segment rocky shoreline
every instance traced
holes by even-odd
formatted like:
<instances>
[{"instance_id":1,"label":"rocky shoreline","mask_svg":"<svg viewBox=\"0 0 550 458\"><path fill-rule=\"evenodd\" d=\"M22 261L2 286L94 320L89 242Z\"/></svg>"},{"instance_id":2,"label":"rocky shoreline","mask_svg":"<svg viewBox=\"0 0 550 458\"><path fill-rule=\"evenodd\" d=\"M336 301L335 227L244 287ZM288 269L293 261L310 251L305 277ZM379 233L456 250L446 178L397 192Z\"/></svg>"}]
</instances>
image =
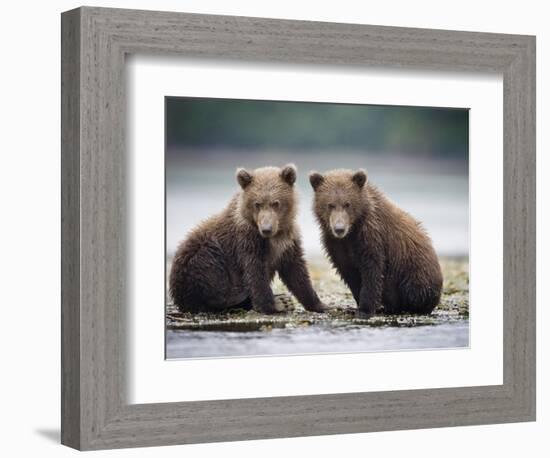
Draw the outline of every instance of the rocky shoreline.
<instances>
[{"instance_id":1,"label":"rocky shoreline","mask_svg":"<svg viewBox=\"0 0 550 458\"><path fill-rule=\"evenodd\" d=\"M166 327L171 330L243 332L262 331L268 332L279 327L288 329L312 326L338 327L343 326L396 327L434 326L440 324L469 319L469 267L467 258L441 258L440 262L443 270L444 280L443 294L440 303L430 315L385 315L382 310L377 315L367 319L358 317L355 312L356 305L350 292L325 260L308 263L314 287L323 301L331 309L326 313L322 314L307 312L288 292L278 278L274 281L273 288L277 300L285 305L287 312L275 315L267 315L241 309L237 309L222 313L182 313L172 304L167 304L166 315Z\"/></svg>"}]
</instances>

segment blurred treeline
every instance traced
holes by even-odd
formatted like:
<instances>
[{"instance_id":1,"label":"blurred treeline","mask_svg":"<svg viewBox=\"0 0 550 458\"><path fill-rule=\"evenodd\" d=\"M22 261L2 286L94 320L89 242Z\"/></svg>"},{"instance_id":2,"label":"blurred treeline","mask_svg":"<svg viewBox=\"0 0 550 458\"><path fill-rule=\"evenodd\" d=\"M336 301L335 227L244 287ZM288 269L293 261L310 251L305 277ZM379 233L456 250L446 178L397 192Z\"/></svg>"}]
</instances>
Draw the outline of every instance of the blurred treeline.
<instances>
[{"instance_id":1,"label":"blurred treeline","mask_svg":"<svg viewBox=\"0 0 550 458\"><path fill-rule=\"evenodd\" d=\"M237 148L241 150L268 149L293 150L313 150L330 149L367 150L371 152L393 152L450 157L468 155L468 109L342 104L221 99L166 97L166 140L168 148Z\"/></svg>"}]
</instances>

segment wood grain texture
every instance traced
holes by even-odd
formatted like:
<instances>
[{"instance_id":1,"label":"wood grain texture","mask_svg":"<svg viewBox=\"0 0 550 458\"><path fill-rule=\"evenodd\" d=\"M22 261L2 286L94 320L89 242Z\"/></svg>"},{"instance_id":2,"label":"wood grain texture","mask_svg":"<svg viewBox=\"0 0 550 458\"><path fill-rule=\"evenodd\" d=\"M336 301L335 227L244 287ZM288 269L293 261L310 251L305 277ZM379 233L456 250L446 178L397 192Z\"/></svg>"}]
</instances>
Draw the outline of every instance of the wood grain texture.
<instances>
[{"instance_id":1,"label":"wood grain texture","mask_svg":"<svg viewBox=\"0 0 550 458\"><path fill-rule=\"evenodd\" d=\"M526 36L189 14L86 7L62 14L62 166L63 172L62 223L62 379L62 443L80 449L94 449L332 434L534 420L535 414L535 38ZM128 276L126 237L127 168L124 60L128 53L176 55L186 57L261 61L267 64L369 66L503 73L504 83L504 385L492 386L177 403L130 405L126 399L125 343Z\"/></svg>"},{"instance_id":2,"label":"wood grain texture","mask_svg":"<svg viewBox=\"0 0 550 458\"><path fill-rule=\"evenodd\" d=\"M79 188L80 174L79 158L80 144L80 16L79 11L70 11L63 17L61 33L61 91L62 95L61 106L62 125L61 138L61 232L61 253L62 259L61 282L61 306L62 310L61 347L62 372L61 377L61 408L62 412L61 435L62 443L78 448L80 444L80 361L80 281L79 277L80 263L80 253L79 249L80 235Z\"/></svg>"}]
</instances>

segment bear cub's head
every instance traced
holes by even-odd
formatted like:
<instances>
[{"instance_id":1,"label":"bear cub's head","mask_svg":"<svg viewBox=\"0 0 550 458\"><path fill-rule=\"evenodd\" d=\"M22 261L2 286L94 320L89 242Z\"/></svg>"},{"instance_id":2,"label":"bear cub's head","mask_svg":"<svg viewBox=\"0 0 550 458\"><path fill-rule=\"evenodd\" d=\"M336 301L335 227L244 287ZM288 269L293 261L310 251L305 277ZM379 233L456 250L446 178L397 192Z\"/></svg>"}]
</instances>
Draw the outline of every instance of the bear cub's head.
<instances>
[{"instance_id":1,"label":"bear cub's head","mask_svg":"<svg viewBox=\"0 0 550 458\"><path fill-rule=\"evenodd\" d=\"M314 212L320 224L336 238L341 239L348 235L354 223L362 214L364 210L363 199L363 190L367 180L366 171L362 169L355 171L341 169L328 172L323 175L317 172L311 172L309 178L314 191Z\"/></svg>"},{"instance_id":2,"label":"bear cub's head","mask_svg":"<svg viewBox=\"0 0 550 458\"><path fill-rule=\"evenodd\" d=\"M282 168L274 167L264 167L249 171L242 168L237 169L236 176L238 182L242 189L239 208L242 217L250 223L256 226L261 236L265 238L275 237L279 233L288 230L292 225L295 217L297 200L294 185L297 173L296 167L291 163Z\"/></svg>"}]
</instances>

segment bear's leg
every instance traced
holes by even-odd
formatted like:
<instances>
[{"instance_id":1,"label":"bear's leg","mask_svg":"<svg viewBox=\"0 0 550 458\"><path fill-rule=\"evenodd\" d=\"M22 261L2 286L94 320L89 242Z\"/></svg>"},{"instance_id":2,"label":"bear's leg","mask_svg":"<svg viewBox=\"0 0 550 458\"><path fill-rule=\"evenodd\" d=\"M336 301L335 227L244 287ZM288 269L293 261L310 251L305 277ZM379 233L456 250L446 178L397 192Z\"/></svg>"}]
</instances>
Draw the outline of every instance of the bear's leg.
<instances>
[{"instance_id":1,"label":"bear's leg","mask_svg":"<svg viewBox=\"0 0 550 458\"><path fill-rule=\"evenodd\" d=\"M430 314L439 303L441 294L441 287L434 282L413 276L404 280L401 284L399 293L400 299L400 311L404 313L425 314Z\"/></svg>"},{"instance_id":2,"label":"bear's leg","mask_svg":"<svg viewBox=\"0 0 550 458\"><path fill-rule=\"evenodd\" d=\"M234 307L246 302L247 294L244 288L238 288L229 272L223 252L217 243L209 242L202 245L188 256L181 256L187 261L184 266L176 266L172 269L171 280L171 291L175 304L183 311L219 311L230 307Z\"/></svg>"},{"instance_id":3,"label":"bear's leg","mask_svg":"<svg viewBox=\"0 0 550 458\"><path fill-rule=\"evenodd\" d=\"M384 313L387 314L396 314L401 312L400 302L399 295L399 291L397 286L393 280L385 279L384 285L383 298L382 298Z\"/></svg>"},{"instance_id":4,"label":"bear's leg","mask_svg":"<svg viewBox=\"0 0 550 458\"><path fill-rule=\"evenodd\" d=\"M382 298L384 283L384 279L383 260L381 256L367 256L362 260L361 271L361 287L358 307L360 315L367 316L371 316L375 314L378 309L382 306Z\"/></svg>"},{"instance_id":5,"label":"bear's leg","mask_svg":"<svg viewBox=\"0 0 550 458\"><path fill-rule=\"evenodd\" d=\"M320 300L313 288L303 255L303 251L296 242L293 247L285 255L279 266L278 272L281 279L290 291L300 302L306 310L316 312L322 312L326 311L326 306Z\"/></svg>"},{"instance_id":6,"label":"bear's leg","mask_svg":"<svg viewBox=\"0 0 550 458\"><path fill-rule=\"evenodd\" d=\"M249 296L246 299L240 302L235 302L234 305L230 305L229 307L231 308L247 310L252 310L252 302Z\"/></svg>"},{"instance_id":7,"label":"bear's leg","mask_svg":"<svg viewBox=\"0 0 550 458\"><path fill-rule=\"evenodd\" d=\"M359 270L352 268L348 268L340 267L337 269L340 276L351 292L358 307L360 302L361 282L361 276Z\"/></svg>"}]
</instances>

